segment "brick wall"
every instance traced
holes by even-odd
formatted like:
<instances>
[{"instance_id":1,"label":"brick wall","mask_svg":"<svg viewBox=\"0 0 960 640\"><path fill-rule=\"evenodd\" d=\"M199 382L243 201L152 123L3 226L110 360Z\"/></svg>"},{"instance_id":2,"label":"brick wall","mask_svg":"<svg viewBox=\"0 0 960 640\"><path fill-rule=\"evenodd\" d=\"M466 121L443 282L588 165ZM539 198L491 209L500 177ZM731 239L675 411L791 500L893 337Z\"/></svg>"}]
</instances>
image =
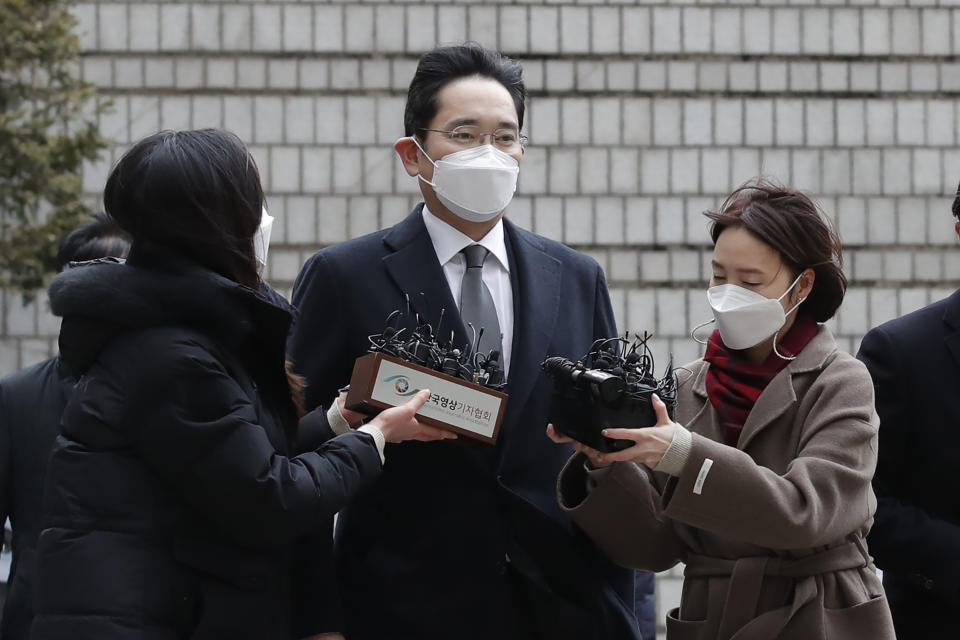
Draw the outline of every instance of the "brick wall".
<instances>
[{"instance_id":1,"label":"brick wall","mask_svg":"<svg viewBox=\"0 0 960 640\"><path fill-rule=\"evenodd\" d=\"M530 93L527 132L532 137L509 216L521 225L595 255L606 270L620 327L656 332L656 352L688 361L700 353L688 330L709 315L703 292L709 259L707 227L701 213L741 182L761 171L814 194L842 232L851 287L832 327L844 348L854 351L867 328L940 298L960 285L960 257L948 209L960 172L957 95L960 90L960 11L951 2L867 0L624 2L538 0L467 2L83 2L75 7L84 49L81 71L114 104L100 126L116 144L100 163L85 168L84 184L95 195L112 163L131 142L160 128L226 127L249 143L260 165L276 224L267 277L287 291L304 259L318 248L394 223L417 201L417 184L404 173L389 146L401 135L404 94L419 53L436 44L473 39L522 59ZM53 352L57 327L44 298L24 308L14 294L5 293L0 341L0 374L34 362ZM662 609L677 602L680 587L675 573L660 580Z\"/></svg>"}]
</instances>

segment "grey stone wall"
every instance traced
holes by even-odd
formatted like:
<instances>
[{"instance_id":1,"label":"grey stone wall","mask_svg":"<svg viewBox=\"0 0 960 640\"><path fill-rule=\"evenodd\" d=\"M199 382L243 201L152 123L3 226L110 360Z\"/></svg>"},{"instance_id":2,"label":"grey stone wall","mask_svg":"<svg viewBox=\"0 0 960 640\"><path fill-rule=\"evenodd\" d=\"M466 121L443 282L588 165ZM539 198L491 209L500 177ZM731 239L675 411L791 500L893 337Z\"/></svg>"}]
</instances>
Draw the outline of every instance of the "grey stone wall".
<instances>
[{"instance_id":1,"label":"grey stone wall","mask_svg":"<svg viewBox=\"0 0 960 640\"><path fill-rule=\"evenodd\" d=\"M92 195L101 189L109 166L131 142L160 128L222 127L233 130L252 146L277 220L267 275L281 290L288 290L301 264L315 249L395 223L417 202L417 184L403 172L390 146L401 135L404 94L419 53L435 45L472 39L522 59L531 96L526 129L532 140L523 162L518 196L508 210L514 222L594 255L606 269L620 328L654 331L658 356L672 351L681 362L699 356L700 346L688 339L691 327L710 316L703 296L710 258L704 209L715 206L732 187L761 172L813 194L841 230L851 287L832 328L845 349L854 351L867 328L945 296L960 284L960 256L949 207L959 177L958 124L960 13L954 2L866 0L628 2L534 0L398 2L82 2L75 8L85 53L80 70L114 106L101 120L102 131L116 143L101 162L84 169L84 184ZM3 295L0 374L42 359L54 350L58 323L50 317L44 297L26 308L10 293ZM678 601L677 572L660 579L661 610Z\"/></svg>"}]
</instances>

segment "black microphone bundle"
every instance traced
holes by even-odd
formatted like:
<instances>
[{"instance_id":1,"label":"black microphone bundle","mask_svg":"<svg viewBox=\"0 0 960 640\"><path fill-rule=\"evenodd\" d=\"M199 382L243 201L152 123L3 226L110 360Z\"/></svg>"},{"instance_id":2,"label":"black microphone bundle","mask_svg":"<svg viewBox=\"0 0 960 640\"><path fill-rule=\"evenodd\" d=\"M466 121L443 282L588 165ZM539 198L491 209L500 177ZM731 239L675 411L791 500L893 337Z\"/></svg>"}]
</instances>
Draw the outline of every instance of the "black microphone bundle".
<instances>
[{"instance_id":1,"label":"black microphone bundle","mask_svg":"<svg viewBox=\"0 0 960 640\"><path fill-rule=\"evenodd\" d=\"M638 428L654 426L657 421L651 397L655 392L665 404L672 420L677 400L677 385L672 366L672 356L662 378L657 379L654 372L654 359L647 342L653 335L645 333L631 341L628 335L595 341L586 356L577 362L561 357L548 357L541 365L554 384L550 413L550 420L558 431L599 451L608 452L623 450L633 445L633 441L612 439L601 435L602 430L608 428Z\"/></svg>"},{"instance_id":2,"label":"black microphone bundle","mask_svg":"<svg viewBox=\"0 0 960 640\"><path fill-rule=\"evenodd\" d=\"M446 310L442 310L436 329L414 313L414 328L400 327L398 322L409 315L409 311L403 315L400 310L393 311L387 318L382 333L369 336L369 353L382 353L470 383L498 391L504 390L506 383L503 372L499 364L500 354L496 349L486 353L478 352L477 347L483 334L483 328L477 330L470 324L474 339L460 347L454 346L455 332L451 329L449 340L441 342L440 331Z\"/></svg>"}]
</instances>

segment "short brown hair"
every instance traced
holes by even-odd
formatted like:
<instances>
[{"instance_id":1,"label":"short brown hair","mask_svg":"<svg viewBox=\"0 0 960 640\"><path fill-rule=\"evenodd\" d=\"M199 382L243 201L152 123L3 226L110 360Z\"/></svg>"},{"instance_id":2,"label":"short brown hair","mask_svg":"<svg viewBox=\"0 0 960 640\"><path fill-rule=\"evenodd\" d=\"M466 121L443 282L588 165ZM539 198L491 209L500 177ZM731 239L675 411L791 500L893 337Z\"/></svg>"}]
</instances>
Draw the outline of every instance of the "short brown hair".
<instances>
[{"instance_id":1,"label":"short brown hair","mask_svg":"<svg viewBox=\"0 0 960 640\"><path fill-rule=\"evenodd\" d=\"M843 300L848 281L842 270L842 252L840 239L833 227L810 198L799 191L782 186L761 177L747 182L728 196L719 211L706 211L705 215L712 221L710 233L715 245L723 230L734 227L742 227L778 252L795 277L808 268L813 269L816 275L811 294L799 309L819 322L824 322L833 316Z\"/></svg>"}]
</instances>

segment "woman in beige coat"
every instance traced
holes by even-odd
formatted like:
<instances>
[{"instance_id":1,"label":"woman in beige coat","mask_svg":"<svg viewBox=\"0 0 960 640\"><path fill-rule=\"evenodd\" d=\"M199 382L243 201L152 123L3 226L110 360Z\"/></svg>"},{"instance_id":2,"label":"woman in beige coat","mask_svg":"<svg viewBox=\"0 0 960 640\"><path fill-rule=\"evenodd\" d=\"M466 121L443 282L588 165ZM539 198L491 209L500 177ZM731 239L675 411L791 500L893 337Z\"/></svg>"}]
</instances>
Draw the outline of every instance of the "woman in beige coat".
<instances>
[{"instance_id":1,"label":"woman in beige coat","mask_svg":"<svg viewBox=\"0 0 960 640\"><path fill-rule=\"evenodd\" d=\"M667 640L894 639L894 632L885 596L864 542L877 504L870 485L876 462L878 421L874 410L871 378L861 363L838 349L828 328L818 325L833 316L845 293L839 240L806 195L760 182L733 192L719 212L710 212L714 245L713 274L708 295L717 327L710 338L704 358L678 370L679 396L675 422L671 421L662 402L655 397L658 425L643 429L608 429L604 435L636 442L625 451L602 454L579 443L557 484L561 504L612 559L627 567L657 571L685 562L681 605L667 615ZM555 441L567 441L549 426L548 433Z\"/></svg>"}]
</instances>

